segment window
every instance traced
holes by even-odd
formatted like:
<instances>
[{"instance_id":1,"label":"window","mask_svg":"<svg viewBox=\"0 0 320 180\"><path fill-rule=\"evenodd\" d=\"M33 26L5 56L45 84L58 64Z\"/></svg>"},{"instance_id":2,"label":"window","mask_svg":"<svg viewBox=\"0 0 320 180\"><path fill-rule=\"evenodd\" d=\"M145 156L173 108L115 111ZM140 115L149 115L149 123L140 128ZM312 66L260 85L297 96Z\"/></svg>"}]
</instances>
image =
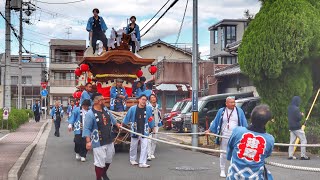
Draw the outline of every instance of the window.
<instances>
[{"instance_id":1,"label":"window","mask_svg":"<svg viewBox=\"0 0 320 180\"><path fill-rule=\"evenodd\" d=\"M223 57L223 61L222 64L236 64L237 62L237 57L231 56L226 56L228 57Z\"/></svg>"},{"instance_id":2,"label":"window","mask_svg":"<svg viewBox=\"0 0 320 180\"><path fill-rule=\"evenodd\" d=\"M175 100L175 95L166 95L166 108L173 108L174 105L176 101Z\"/></svg>"},{"instance_id":3,"label":"window","mask_svg":"<svg viewBox=\"0 0 320 180\"><path fill-rule=\"evenodd\" d=\"M226 26L225 29L225 37L226 41L224 47L228 44L232 43L236 41L236 26Z\"/></svg>"},{"instance_id":4,"label":"window","mask_svg":"<svg viewBox=\"0 0 320 180\"><path fill-rule=\"evenodd\" d=\"M57 80L75 80L75 75L74 73L66 72L54 72L54 79Z\"/></svg>"},{"instance_id":5,"label":"window","mask_svg":"<svg viewBox=\"0 0 320 180\"><path fill-rule=\"evenodd\" d=\"M225 44L225 34L223 29L221 26L221 51L223 51L226 45Z\"/></svg>"},{"instance_id":6,"label":"window","mask_svg":"<svg viewBox=\"0 0 320 180\"><path fill-rule=\"evenodd\" d=\"M213 60L215 64L220 64L218 62L218 58L214 58Z\"/></svg>"},{"instance_id":7,"label":"window","mask_svg":"<svg viewBox=\"0 0 320 180\"><path fill-rule=\"evenodd\" d=\"M18 85L18 76L11 76L11 85Z\"/></svg>"},{"instance_id":8,"label":"window","mask_svg":"<svg viewBox=\"0 0 320 180\"><path fill-rule=\"evenodd\" d=\"M214 40L214 44L218 44L218 30L214 30L213 32L214 38L213 42Z\"/></svg>"},{"instance_id":9,"label":"window","mask_svg":"<svg viewBox=\"0 0 320 180\"><path fill-rule=\"evenodd\" d=\"M27 84L31 85L32 83L32 76L22 76L22 84Z\"/></svg>"}]
</instances>

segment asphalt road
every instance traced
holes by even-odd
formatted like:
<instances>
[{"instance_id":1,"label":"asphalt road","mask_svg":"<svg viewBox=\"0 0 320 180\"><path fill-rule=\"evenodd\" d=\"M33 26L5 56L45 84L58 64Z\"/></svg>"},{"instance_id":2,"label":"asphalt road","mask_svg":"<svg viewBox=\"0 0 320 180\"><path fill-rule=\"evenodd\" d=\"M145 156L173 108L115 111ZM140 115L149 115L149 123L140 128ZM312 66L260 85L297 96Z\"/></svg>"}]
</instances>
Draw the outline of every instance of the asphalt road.
<instances>
[{"instance_id":1,"label":"asphalt road","mask_svg":"<svg viewBox=\"0 0 320 180\"><path fill-rule=\"evenodd\" d=\"M182 149L162 144L158 144L156 155L157 159L150 162L151 168L144 169L129 165L129 156L128 151L116 153L112 163L108 172L108 176L113 180L151 180L204 180L221 179L219 176L219 158L214 156ZM61 137L58 138L53 136L54 130L54 126L52 126L51 131L47 140L47 144L38 177L39 180L93 180L95 177L92 152L89 153L87 157L87 162L83 163L75 160L75 155L73 150L74 146L73 141L73 134L67 132L67 125L64 121L61 126ZM276 180L286 180L291 179L300 180L306 180L319 179L319 173L292 170L268 166L267 166ZM301 161L297 160L295 162L286 160L286 157L277 157L279 156L270 158L269 160L288 164L293 163L296 165L301 165ZM304 161L302 165L307 165L313 167L319 167L320 158L313 158L313 160L308 162ZM37 154L32 155L36 156Z\"/></svg>"}]
</instances>

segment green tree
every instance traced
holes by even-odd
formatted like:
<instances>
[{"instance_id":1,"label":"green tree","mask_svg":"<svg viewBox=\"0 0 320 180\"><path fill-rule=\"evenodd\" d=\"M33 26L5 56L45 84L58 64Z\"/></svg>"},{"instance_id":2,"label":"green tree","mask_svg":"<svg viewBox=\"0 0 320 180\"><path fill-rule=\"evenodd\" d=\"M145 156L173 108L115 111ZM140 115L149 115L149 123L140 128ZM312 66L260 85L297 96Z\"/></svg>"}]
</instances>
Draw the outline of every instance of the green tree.
<instances>
[{"instance_id":1,"label":"green tree","mask_svg":"<svg viewBox=\"0 0 320 180\"><path fill-rule=\"evenodd\" d=\"M288 142L289 135L287 117L287 108L291 101L291 98L296 95L301 96L303 101L302 110L305 108L312 94L313 87L311 66L319 55L320 26L318 5L317 1L311 0L262 0L262 6L260 11L251 22L243 37L242 43L239 49L239 63L242 71L252 79L263 102L269 104L274 114L275 123L270 123L268 127L268 132L272 133L278 142Z\"/></svg>"}]
</instances>

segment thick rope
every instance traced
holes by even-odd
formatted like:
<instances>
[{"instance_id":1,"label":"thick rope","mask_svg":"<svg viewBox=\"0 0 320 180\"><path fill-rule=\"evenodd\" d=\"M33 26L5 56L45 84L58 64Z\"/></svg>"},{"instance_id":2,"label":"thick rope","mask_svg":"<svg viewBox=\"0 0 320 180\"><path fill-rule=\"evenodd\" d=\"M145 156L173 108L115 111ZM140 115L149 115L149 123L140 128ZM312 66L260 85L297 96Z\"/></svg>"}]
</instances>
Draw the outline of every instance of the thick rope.
<instances>
[{"instance_id":1,"label":"thick rope","mask_svg":"<svg viewBox=\"0 0 320 180\"><path fill-rule=\"evenodd\" d=\"M265 165L266 164L273 166L287 169L298 170L305 171L316 172L320 172L320 168L307 167L297 166L290 165L284 164L273 162L265 161Z\"/></svg>"}]
</instances>

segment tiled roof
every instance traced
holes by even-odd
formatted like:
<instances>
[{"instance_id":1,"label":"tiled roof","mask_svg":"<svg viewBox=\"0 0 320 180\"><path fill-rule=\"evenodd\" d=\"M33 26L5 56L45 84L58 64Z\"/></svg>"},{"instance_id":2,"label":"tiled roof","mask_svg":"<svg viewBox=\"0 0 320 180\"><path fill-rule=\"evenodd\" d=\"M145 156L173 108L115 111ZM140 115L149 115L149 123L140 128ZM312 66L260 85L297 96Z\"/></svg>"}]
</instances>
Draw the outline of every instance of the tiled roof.
<instances>
[{"instance_id":1,"label":"tiled roof","mask_svg":"<svg viewBox=\"0 0 320 180\"><path fill-rule=\"evenodd\" d=\"M178 87L180 87L183 89L181 90L187 92L188 90L188 85L190 90L191 90L190 86L189 85L181 84L161 84L157 86L156 85L156 90L163 91L178 91Z\"/></svg>"},{"instance_id":2,"label":"tiled roof","mask_svg":"<svg viewBox=\"0 0 320 180\"><path fill-rule=\"evenodd\" d=\"M157 44L162 44L172 48L178 51L180 51L191 56L192 56L192 52L186 50L173 45L169 43L163 41L159 39L157 41L150 43L141 47L140 46L140 50L144 49L145 48L150 47Z\"/></svg>"},{"instance_id":3,"label":"tiled roof","mask_svg":"<svg viewBox=\"0 0 320 180\"><path fill-rule=\"evenodd\" d=\"M241 73L240 66L239 64L233 64L235 65L231 65L227 67L216 72L215 75L217 77L219 77L231 75L239 74Z\"/></svg>"}]
</instances>

